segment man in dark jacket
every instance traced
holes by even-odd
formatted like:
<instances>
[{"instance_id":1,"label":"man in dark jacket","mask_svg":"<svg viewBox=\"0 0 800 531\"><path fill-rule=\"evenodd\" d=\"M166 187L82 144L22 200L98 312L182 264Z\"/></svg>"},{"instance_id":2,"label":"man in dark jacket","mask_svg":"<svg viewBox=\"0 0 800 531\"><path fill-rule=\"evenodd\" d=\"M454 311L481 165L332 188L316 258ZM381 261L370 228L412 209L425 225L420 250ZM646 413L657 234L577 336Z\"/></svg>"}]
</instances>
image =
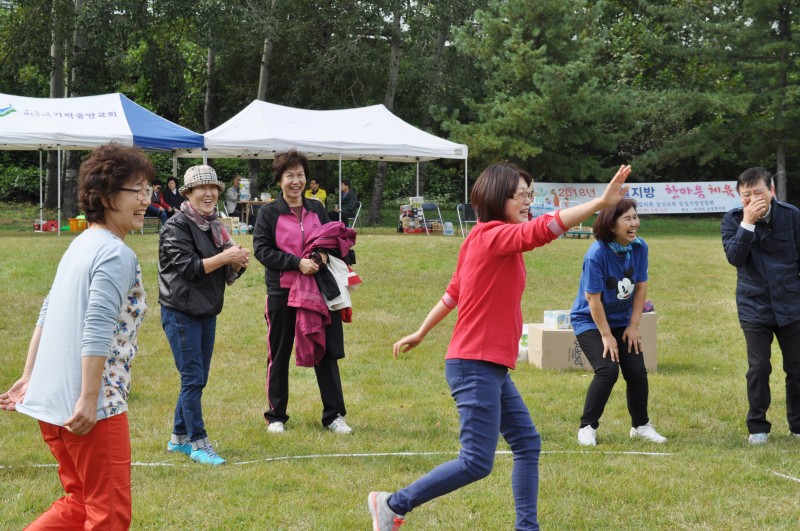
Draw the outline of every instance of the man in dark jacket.
<instances>
[{"instance_id":1,"label":"man in dark jacket","mask_svg":"<svg viewBox=\"0 0 800 531\"><path fill-rule=\"evenodd\" d=\"M745 336L749 369L746 376L749 411L746 419L750 444L766 444L772 426L765 417L771 401L769 380L772 368L770 358L773 335L777 340L782 352L786 381L787 418L791 435L800 439L800 209L776 200L772 175L763 168L749 168L738 177L737 188L743 206L727 212L723 219L721 229L724 250L729 263L737 268L737 284L736 297L739 321Z\"/></svg>"},{"instance_id":2,"label":"man in dark jacket","mask_svg":"<svg viewBox=\"0 0 800 531\"><path fill-rule=\"evenodd\" d=\"M340 188L341 194L341 207L338 205L335 206L333 211L328 213L329 219L333 221L342 221L345 225L349 226L348 222L348 218L354 218L358 207L358 201L356 193L350 186L350 181L346 179L342 179Z\"/></svg>"}]
</instances>

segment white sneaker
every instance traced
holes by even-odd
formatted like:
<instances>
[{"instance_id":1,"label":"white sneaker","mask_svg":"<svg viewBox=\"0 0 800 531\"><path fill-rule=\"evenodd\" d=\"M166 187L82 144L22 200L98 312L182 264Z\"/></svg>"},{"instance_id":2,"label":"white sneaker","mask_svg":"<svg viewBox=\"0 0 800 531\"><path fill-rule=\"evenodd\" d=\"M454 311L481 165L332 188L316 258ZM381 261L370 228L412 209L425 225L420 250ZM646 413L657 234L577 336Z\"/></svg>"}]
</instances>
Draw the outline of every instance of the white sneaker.
<instances>
[{"instance_id":1,"label":"white sneaker","mask_svg":"<svg viewBox=\"0 0 800 531\"><path fill-rule=\"evenodd\" d=\"M348 425L343 417L340 414L332 423L327 426L326 425L327 429L339 434L352 434L352 428Z\"/></svg>"},{"instance_id":2,"label":"white sneaker","mask_svg":"<svg viewBox=\"0 0 800 531\"><path fill-rule=\"evenodd\" d=\"M753 433L755 434L750 434L748 440L750 444L755 445L762 445L767 443L768 439L768 433Z\"/></svg>"},{"instance_id":3,"label":"white sneaker","mask_svg":"<svg viewBox=\"0 0 800 531\"><path fill-rule=\"evenodd\" d=\"M630 435L631 438L640 437L649 441L657 443L663 443L667 442L667 439L659 434L651 423L646 424L635 428L631 428Z\"/></svg>"},{"instance_id":4,"label":"white sneaker","mask_svg":"<svg viewBox=\"0 0 800 531\"><path fill-rule=\"evenodd\" d=\"M285 431L284 423L279 421L274 421L269 423L267 428L268 432L273 433L284 433Z\"/></svg>"},{"instance_id":5,"label":"white sneaker","mask_svg":"<svg viewBox=\"0 0 800 531\"><path fill-rule=\"evenodd\" d=\"M586 426L578 430L578 443L583 446L596 446L596 430L590 425Z\"/></svg>"},{"instance_id":6,"label":"white sneaker","mask_svg":"<svg viewBox=\"0 0 800 531\"><path fill-rule=\"evenodd\" d=\"M800 439L800 432L795 433L795 432L790 431L790 433L792 437Z\"/></svg>"},{"instance_id":7,"label":"white sneaker","mask_svg":"<svg viewBox=\"0 0 800 531\"><path fill-rule=\"evenodd\" d=\"M392 511L388 504L388 498L392 495L388 492L381 491L377 492L371 492L368 497L368 507L372 518L374 531L397 531L405 522L402 516Z\"/></svg>"}]
</instances>

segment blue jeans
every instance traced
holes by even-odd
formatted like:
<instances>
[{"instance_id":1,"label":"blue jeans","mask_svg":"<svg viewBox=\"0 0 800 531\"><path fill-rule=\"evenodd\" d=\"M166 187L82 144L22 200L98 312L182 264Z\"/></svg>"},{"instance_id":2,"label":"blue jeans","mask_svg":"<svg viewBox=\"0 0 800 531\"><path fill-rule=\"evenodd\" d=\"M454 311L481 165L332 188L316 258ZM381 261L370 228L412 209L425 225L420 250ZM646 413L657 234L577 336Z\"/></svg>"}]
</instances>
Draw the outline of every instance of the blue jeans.
<instances>
[{"instance_id":1,"label":"blue jeans","mask_svg":"<svg viewBox=\"0 0 800 531\"><path fill-rule=\"evenodd\" d=\"M513 454L512 486L516 512L515 530L538 530L537 510L538 490L538 465L541 446L541 439L533 423L526 405L504 366L482 361L451 359L446 361L446 378L460 415L460 438L461 448L458 458L438 466L417 481L391 495L388 501L391 508L401 515L424 503L488 476L492 469L499 435L503 436L510 446Z\"/></svg>"},{"instance_id":2,"label":"blue jeans","mask_svg":"<svg viewBox=\"0 0 800 531\"><path fill-rule=\"evenodd\" d=\"M203 421L201 400L203 391L207 383L215 339L216 317L196 318L174 309L161 305L162 325L171 348L176 366L180 374L181 386L175 409L173 433L177 435L188 435L191 442L203 439L207 436Z\"/></svg>"},{"instance_id":3,"label":"blue jeans","mask_svg":"<svg viewBox=\"0 0 800 531\"><path fill-rule=\"evenodd\" d=\"M145 215L149 217L158 217L160 220L160 224L163 226L166 221L168 217L168 213L164 210L160 210L152 206L147 206Z\"/></svg>"}]
</instances>

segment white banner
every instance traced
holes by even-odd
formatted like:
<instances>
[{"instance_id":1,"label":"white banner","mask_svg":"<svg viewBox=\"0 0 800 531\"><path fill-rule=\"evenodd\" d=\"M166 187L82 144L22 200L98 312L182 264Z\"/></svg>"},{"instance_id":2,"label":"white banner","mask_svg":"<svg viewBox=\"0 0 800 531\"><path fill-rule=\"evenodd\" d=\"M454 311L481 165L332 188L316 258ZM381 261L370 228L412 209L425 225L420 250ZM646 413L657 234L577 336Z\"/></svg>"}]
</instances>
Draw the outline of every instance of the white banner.
<instances>
[{"instance_id":1,"label":"white banner","mask_svg":"<svg viewBox=\"0 0 800 531\"><path fill-rule=\"evenodd\" d=\"M710 182L631 183L627 196L637 201L639 214L673 214L722 213L742 205L736 190L736 181L716 181ZM533 188L535 196L533 210L538 212L550 210L585 202L600 196L607 184L575 184L535 182Z\"/></svg>"}]
</instances>

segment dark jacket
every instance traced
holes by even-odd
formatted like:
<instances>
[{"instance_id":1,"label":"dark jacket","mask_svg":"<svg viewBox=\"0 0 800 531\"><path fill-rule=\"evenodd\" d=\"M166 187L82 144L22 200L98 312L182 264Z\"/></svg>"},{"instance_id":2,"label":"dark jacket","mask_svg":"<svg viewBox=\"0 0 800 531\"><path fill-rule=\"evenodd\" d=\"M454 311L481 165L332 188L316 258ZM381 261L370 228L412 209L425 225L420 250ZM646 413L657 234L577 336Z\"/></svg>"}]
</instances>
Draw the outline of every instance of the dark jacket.
<instances>
[{"instance_id":1,"label":"dark jacket","mask_svg":"<svg viewBox=\"0 0 800 531\"><path fill-rule=\"evenodd\" d=\"M198 318L218 315L223 307L226 279L230 266L221 267L206 275L202 260L221 253L224 249L215 245L210 231L203 231L180 211L166 222L160 232L159 255L159 272L158 279L160 304Z\"/></svg>"},{"instance_id":2,"label":"dark jacket","mask_svg":"<svg viewBox=\"0 0 800 531\"><path fill-rule=\"evenodd\" d=\"M162 191L161 195L162 195L164 202L175 209L176 211L180 209L182 202L186 199L179 193L173 193L168 188L166 191Z\"/></svg>"},{"instance_id":3,"label":"dark jacket","mask_svg":"<svg viewBox=\"0 0 800 531\"><path fill-rule=\"evenodd\" d=\"M737 268L737 280L736 299L740 321L769 325L785 326L800 319L800 209L773 198L769 222L757 222L753 233L740 226L743 216L743 207L733 209L725 214L721 227L723 246L728 262Z\"/></svg>"},{"instance_id":4,"label":"dark jacket","mask_svg":"<svg viewBox=\"0 0 800 531\"><path fill-rule=\"evenodd\" d=\"M299 265L304 249L307 235L322 225L329 223L329 219L321 202L303 198L302 224L295 215L281 194L275 201L260 208L253 232L254 255L265 268L265 280L268 295L288 296L289 291L299 273Z\"/></svg>"}]
</instances>

